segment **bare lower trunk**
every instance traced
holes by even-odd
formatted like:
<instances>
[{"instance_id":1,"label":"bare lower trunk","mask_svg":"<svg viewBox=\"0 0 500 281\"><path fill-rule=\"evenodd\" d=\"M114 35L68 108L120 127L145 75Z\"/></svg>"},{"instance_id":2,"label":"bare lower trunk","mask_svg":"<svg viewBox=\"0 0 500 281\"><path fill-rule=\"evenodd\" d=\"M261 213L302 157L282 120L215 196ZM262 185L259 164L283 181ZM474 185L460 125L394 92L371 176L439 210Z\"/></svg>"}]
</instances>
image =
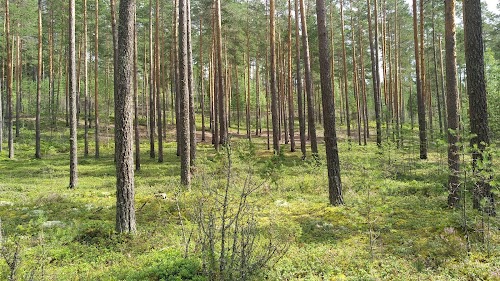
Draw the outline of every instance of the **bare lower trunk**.
<instances>
[{"instance_id":1,"label":"bare lower trunk","mask_svg":"<svg viewBox=\"0 0 500 281\"><path fill-rule=\"evenodd\" d=\"M77 129L76 86L77 83L76 78L76 65L75 32L75 0L70 0L69 11L69 30L68 34L69 38L68 68L69 92L69 110L70 132L70 180L69 187L74 189L77 185Z\"/></svg>"},{"instance_id":2,"label":"bare lower trunk","mask_svg":"<svg viewBox=\"0 0 500 281\"><path fill-rule=\"evenodd\" d=\"M324 0L316 0L316 5L318 25L319 53L321 86L323 106L324 131L328 173L329 189L329 200L331 205L339 205L343 204L342 187L340 175L340 169L338 153L337 140L335 126L335 110L330 74L329 46L327 34L325 10Z\"/></svg>"},{"instance_id":3,"label":"bare lower trunk","mask_svg":"<svg viewBox=\"0 0 500 281\"><path fill-rule=\"evenodd\" d=\"M460 200L460 158L458 142L459 140L459 119L458 102L457 81L456 58L456 42L455 13L455 0L445 1L445 31L446 65L446 87L448 104L447 105L449 131L448 132L448 165L450 172L448 179L448 188L449 192L448 199L448 206L453 207L457 206Z\"/></svg>"},{"instance_id":4,"label":"bare lower trunk","mask_svg":"<svg viewBox=\"0 0 500 281\"><path fill-rule=\"evenodd\" d=\"M120 0L120 7L118 31L118 44L120 47L117 56L117 76L118 92L115 111L116 116L115 121L116 170L117 181L116 184L117 191L116 224L116 232L121 233L136 233L136 227L134 197L134 170L133 147L133 101L134 97L133 82L134 25L135 5L135 0Z\"/></svg>"}]
</instances>

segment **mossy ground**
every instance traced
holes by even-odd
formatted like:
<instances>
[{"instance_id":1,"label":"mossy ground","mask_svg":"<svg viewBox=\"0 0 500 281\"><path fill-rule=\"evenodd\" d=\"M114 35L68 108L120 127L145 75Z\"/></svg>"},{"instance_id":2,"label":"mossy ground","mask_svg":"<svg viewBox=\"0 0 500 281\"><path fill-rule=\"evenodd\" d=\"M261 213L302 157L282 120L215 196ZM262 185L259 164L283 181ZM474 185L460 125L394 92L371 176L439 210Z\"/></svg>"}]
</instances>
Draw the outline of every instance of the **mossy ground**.
<instances>
[{"instance_id":1,"label":"mossy ground","mask_svg":"<svg viewBox=\"0 0 500 281\"><path fill-rule=\"evenodd\" d=\"M345 205L337 207L328 206L327 173L322 146L318 164L309 157L303 161L299 152L289 153L289 146L283 146L284 154L276 158L266 149L265 138L254 138L251 144L236 135L233 139L234 177L243 179L250 173L254 182L264 184L253 196L251 203L257 207L257 220L263 225L270 222L283 226L287 232L288 252L258 276L272 280L500 280L500 221L472 210L466 202L467 233L464 229L463 209L453 210L447 208L447 190L446 147L438 142L431 142L429 160L418 160L417 140L408 138L400 150L389 144L380 149L371 141L365 147L341 138L339 145ZM100 159L94 159L92 144L89 157L82 157L83 143L79 147L79 180L77 189L68 190L68 134L63 128L44 135L41 160L34 159L34 135L29 123L16 140L16 158L9 161L6 149L0 153L0 214L6 248L11 249L13 241L20 241L21 261L17 276L19 280L34 278L49 280L137 280L162 278L158 270L177 271L176 280L200 280L200 253L192 252L189 259L183 259L182 226L178 213L190 224L189 215L196 202L191 196L210 181L218 181L217 177L224 178L224 152L216 153L208 142L198 144L198 160L192 190L183 192L181 199L175 200L180 189L179 168L174 142L166 142L164 150L164 164L149 158L148 141L141 143L141 171L136 173L136 201L138 232L134 237L114 234L115 200L115 183L112 142L102 141ZM1 280L6 279L9 271L5 260L0 260ZM44 227L46 221L61 221L64 226ZM153 196L157 192L167 193L167 200Z\"/></svg>"}]
</instances>

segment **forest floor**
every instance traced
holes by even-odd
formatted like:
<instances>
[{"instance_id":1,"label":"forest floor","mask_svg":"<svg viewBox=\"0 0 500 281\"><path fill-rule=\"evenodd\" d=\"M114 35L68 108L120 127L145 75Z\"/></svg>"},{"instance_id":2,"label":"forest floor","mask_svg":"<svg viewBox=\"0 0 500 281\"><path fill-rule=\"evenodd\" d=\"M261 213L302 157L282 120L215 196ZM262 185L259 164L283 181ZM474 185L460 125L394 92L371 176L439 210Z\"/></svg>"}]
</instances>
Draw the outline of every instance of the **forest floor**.
<instances>
[{"instance_id":1,"label":"forest floor","mask_svg":"<svg viewBox=\"0 0 500 281\"><path fill-rule=\"evenodd\" d=\"M188 190L180 187L180 167L171 131L164 147L164 164L149 157L149 143L145 138L141 144L141 170L136 173L136 197L137 235L131 236L114 234L115 208L115 173L112 143L107 140L101 142L101 158L94 159L93 134L90 139L90 156L83 157L83 134L79 134L78 188L71 190L67 188L69 180L69 151L68 130L60 129L43 135L41 160L34 159L34 132L28 122L15 142L15 159L8 160L6 144L0 155L0 215L3 239L0 267L0 280L6 280L13 271L18 280L161 280L207 280L205 275L209 266L201 226L207 227L207 214L212 214L215 222L215 251L219 254L221 212L226 182L229 177L227 217L234 218L244 190L248 190L240 220L248 228L239 228L242 234L255 235L255 251L248 259L255 260L272 246L275 251L266 266L255 266L249 279L264 280L500 280L500 218L488 216L471 208L469 191L465 192L466 204L455 210L447 208L447 155L445 141L430 141L429 160L418 160L418 144L415 138L407 138L399 150L390 141L379 150L371 138L367 146L358 146L355 138L350 144L342 134L339 149L345 206L332 207L328 204L327 175L323 145L320 145L320 158L317 162L309 156L302 161L297 141L297 152L290 153L287 145L282 146L284 153L277 157L267 150L266 137L253 138L251 143L239 136L232 137L231 150L214 151L208 141L198 145L197 160L192 187ZM466 166L462 180L467 190L471 185L470 168ZM16 252L20 261L13 268L12 257ZM250 245L249 241L238 241L239 245ZM500 169L499 161L495 160L496 171Z\"/></svg>"}]
</instances>

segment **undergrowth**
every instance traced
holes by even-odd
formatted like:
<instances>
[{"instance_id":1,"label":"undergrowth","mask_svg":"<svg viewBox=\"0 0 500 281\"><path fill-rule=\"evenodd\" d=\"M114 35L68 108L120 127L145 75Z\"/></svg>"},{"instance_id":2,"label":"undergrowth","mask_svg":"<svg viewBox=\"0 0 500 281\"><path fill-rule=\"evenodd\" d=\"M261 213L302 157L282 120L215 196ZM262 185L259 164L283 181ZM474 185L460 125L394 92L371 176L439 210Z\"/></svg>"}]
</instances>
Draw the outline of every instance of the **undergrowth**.
<instances>
[{"instance_id":1,"label":"undergrowth","mask_svg":"<svg viewBox=\"0 0 500 281\"><path fill-rule=\"evenodd\" d=\"M283 145L283 153L277 156L266 150L265 138L255 138L250 142L233 137L233 177L229 192L234 196L251 173L251 185L258 185L248 202L252 217L248 218L253 231L265 238L272 235L280 246L287 245L283 254L254 273L252 279L283 280L500 280L500 223L498 217L485 218L484 214L471 209L470 194L466 193L467 229L463 227L463 216L460 210L447 209L447 177L446 154L442 143L432 144L428 160L418 160L418 142L406 136L401 149L388 145L379 150L373 142L361 147L340 140L339 149L345 204L336 208L328 205L326 165L322 154L317 161L309 155L303 161L298 153L291 153ZM215 152L209 143L200 143L194 184L191 190L181 190L179 182L179 166L173 141L165 144L165 162L161 164L150 158L146 140L141 145L142 170L136 173L136 199L138 234L132 237L114 234L115 186L112 143L103 143L100 159L79 157L79 186L74 190L68 190L67 132L57 130L50 135L44 135L42 160L34 160L32 130L22 130L22 137L16 141L16 159L8 160L6 151L0 152L0 216L2 224L2 258L0 262L0 279L7 280L12 272L9 262L17 251L19 259L13 276L18 280L208 280L203 250L194 237L200 224L195 215L201 193L210 189L220 195L224 186L215 184L225 178L225 152ZM494 159L493 166L498 168L498 160ZM165 193L166 197L157 197L157 193Z\"/></svg>"}]
</instances>

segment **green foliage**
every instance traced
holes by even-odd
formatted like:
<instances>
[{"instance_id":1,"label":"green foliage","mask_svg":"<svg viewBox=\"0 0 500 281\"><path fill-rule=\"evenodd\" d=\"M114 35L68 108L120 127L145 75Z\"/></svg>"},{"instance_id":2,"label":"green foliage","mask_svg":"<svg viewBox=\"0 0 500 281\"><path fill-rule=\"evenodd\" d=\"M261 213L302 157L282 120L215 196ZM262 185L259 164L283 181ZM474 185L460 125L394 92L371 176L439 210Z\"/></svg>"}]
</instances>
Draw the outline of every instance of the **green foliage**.
<instances>
[{"instance_id":1,"label":"green foliage","mask_svg":"<svg viewBox=\"0 0 500 281\"><path fill-rule=\"evenodd\" d=\"M470 151L465 152L463 171L467 173L467 229L460 212L446 208L447 178L444 144L430 146L429 160L418 161L418 138L405 126L403 146L400 150L388 145L378 148L372 143L365 147L339 142L339 153L346 206L337 207L329 206L323 149L320 145L319 162L308 156L304 161L298 153L290 153L284 146L281 154L276 156L266 149L265 138L253 138L251 142L232 136L231 148L233 155L232 184L227 193L236 200L251 170L251 183L263 184L249 198L248 208L252 217L251 232L257 234L255 248L264 249L270 237L279 245L290 245L285 254L254 274L253 280L410 280L435 280L496 279L500 265L500 239L498 218L489 218L490 228L486 228L488 218L471 208L469 189L473 181L470 162ZM20 138L16 139L16 160L9 160L5 151L0 153L0 214L6 239L13 239L15 233L19 238L22 258L16 275L23 281L34 274L36 280L55 280L208 280L203 262L205 253L197 242L197 224L193 216L203 194L213 191L212 197L206 197L206 211L220 204L226 179L228 160L224 152L215 152L210 144L199 144L197 165L192 190L184 190L179 185L179 171L174 142L165 145L165 162L161 164L148 157L148 142L141 143L143 161L141 171L136 173L136 204L139 233L134 237L114 234L115 198L115 184L112 145L103 144L101 159L80 157L80 186L74 190L67 190L67 132L64 126L44 135L43 147L47 148L42 160L33 159L33 126L28 119ZM498 149L493 144L486 149L493 161L484 163L494 173L498 168ZM7 264L0 260L0 279L5 280L9 271ZM497 180L495 176L490 182L497 194ZM50 221L62 222L50 228L45 226ZM469 136L464 136L462 145L467 148ZM166 194L166 199L155 197L160 192Z\"/></svg>"},{"instance_id":2,"label":"green foliage","mask_svg":"<svg viewBox=\"0 0 500 281\"><path fill-rule=\"evenodd\" d=\"M187 259L182 257L179 253L169 251L160 253L151 261L152 264L138 271L122 277L125 280L150 280L173 281L182 281L186 280L191 281L204 281L208 279L202 275L202 269L200 261L197 259L191 258Z\"/></svg>"}]
</instances>

